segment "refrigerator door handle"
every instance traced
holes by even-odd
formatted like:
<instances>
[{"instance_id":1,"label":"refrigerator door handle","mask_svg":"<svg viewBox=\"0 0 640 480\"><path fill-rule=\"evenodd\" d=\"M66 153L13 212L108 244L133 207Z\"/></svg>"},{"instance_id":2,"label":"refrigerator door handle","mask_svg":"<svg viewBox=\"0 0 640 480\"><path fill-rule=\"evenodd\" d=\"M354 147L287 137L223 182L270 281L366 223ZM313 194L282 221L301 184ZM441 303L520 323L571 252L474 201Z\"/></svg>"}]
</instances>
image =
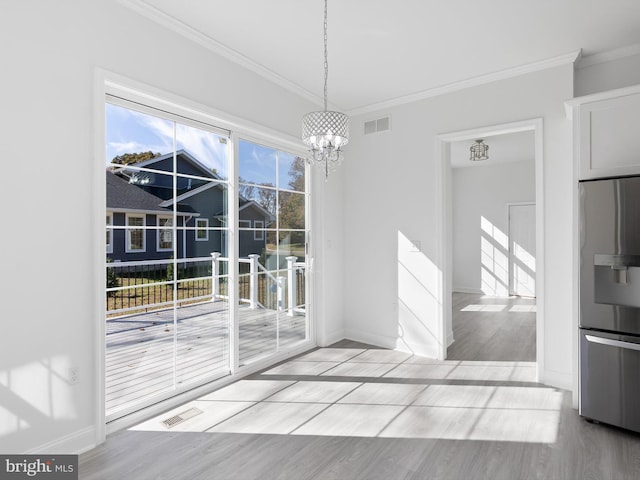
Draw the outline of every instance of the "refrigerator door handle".
<instances>
[{"instance_id":1,"label":"refrigerator door handle","mask_svg":"<svg viewBox=\"0 0 640 480\"><path fill-rule=\"evenodd\" d=\"M591 335L585 335L586 340L593 343L603 344L604 345L633 350L640 351L640 344L639 344L611 339L599 337Z\"/></svg>"}]
</instances>

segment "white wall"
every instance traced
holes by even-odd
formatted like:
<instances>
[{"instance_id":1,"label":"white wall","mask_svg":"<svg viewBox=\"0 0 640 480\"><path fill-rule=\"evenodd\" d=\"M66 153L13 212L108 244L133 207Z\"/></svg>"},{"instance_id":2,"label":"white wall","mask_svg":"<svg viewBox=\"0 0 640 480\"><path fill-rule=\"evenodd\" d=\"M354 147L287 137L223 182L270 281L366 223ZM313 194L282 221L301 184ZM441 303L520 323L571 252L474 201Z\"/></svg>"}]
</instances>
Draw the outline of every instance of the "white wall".
<instances>
[{"instance_id":1,"label":"white wall","mask_svg":"<svg viewBox=\"0 0 640 480\"><path fill-rule=\"evenodd\" d=\"M579 64L575 74L575 95L576 97L630 86L640 84L640 54L636 54L613 59L606 61L600 61L593 63L591 58L587 57Z\"/></svg>"},{"instance_id":2,"label":"white wall","mask_svg":"<svg viewBox=\"0 0 640 480\"><path fill-rule=\"evenodd\" d=\"M482 217L496 229L494 236L508 235L508 219L507 204L518 202L535 202L535 164L533 160L491 165L489 161L485 164L476 167L456 168L452 170L453 263L452 272L453 291L497 295L508 295L508 275L496 284L490 280L484 285L482 280L481 243L482 234L481 221ZM508 260L508 250L501 252ZM533 141L530 146L530 152L533 157ZM493 272L501 278L503 272Z\"/></svg>"},{"instance_id":3,"label":"white wall","mask_svg":"<svg viewBox=\"0 0 640 480\"><path fill-rule=\"evenodd\" d=\"M544 122L544 194L545 269L547 276L544 287L544 331L545 363L541 378L551 384L571 388L572 362L572 263L572 205L573 179L571 147L571 126L565 115L563 102L573 96L573 64L558 67L399 106L378 113L392 115L392 131L364 137L361 126L364 117L352 118L352 135L345 164L345 253L346 273L345 322L346 334L353 339L418 351L428 349L426 342L439 315L438 278L442 266L434 263L438 257L437 198L440 187L434 180L437 176L436 139L438 134L465 130L541 117ZM414 250L415 241L420 242L420 252Z\"/></svg>"},{"instance_id":4,"label":"white wall","mask_svg":"<svg viewBox=\"0 0 640 480\"><path fill-rule=\"evenodd\" d=\"M93 237L93 182L95 167L93 136L94 71L99 67L188 99L298 137L301 115L317 107L109 0L87 1L75 0L26 2L4 0L0 17L0 56L2 63L0 128L4 161L2 195L4 214L0 248L5 282L1 291L3 332L0 336L0 453L50 450L72 452L88 447L94 439L96 417L94 343L96 323L96 300L93 269L96 243L105 239ZM71 386L65 381L70 365L80 368L80 383Z\"/></svg>"}]
</instances>

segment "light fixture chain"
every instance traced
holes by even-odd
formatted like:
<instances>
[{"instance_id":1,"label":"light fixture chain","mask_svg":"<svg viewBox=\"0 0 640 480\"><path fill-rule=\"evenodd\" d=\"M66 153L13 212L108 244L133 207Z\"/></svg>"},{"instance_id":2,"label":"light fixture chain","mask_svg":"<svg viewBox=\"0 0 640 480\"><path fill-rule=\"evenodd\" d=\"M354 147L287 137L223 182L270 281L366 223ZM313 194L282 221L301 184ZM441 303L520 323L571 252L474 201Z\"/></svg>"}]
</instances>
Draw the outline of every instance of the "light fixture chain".
<instances>
[{"instance_id":1,"label":"light fixture chain","mask_svg":"<svg viewBox=\"0 0 640 480\"><path fill-rule=\"evenodd\" d=\"M327 16L327 6L328 0L325 0L324 17L324 111L327 111L328 85L328 37L327 33L328 27Z\"/></svg>"}]
</instances>

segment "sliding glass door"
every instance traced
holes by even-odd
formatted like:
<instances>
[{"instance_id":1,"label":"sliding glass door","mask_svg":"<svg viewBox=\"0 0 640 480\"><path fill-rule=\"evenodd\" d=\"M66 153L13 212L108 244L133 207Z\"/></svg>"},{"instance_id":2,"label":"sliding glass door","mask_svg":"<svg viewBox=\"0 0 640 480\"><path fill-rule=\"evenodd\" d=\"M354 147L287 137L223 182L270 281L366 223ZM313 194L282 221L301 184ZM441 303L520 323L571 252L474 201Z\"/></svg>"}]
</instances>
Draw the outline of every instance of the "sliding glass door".
<instances>
[{"instance_id":1,"label":"sliding glass door","mask_svg":"<svg viewBox=\"0 0 640 480\"><path fill-rule=\"evenodd\" d=\"M105 225L106 331L106 412L107 422L221 377L261 358L267 362L269 356L309 339L308 292L309 197L307 168L304 158L273 148L239 139L233 146L231 131L109 95L106 105ZM237 197L229 198L230 185L236 183ZM236 243L233 249L228 248L232 237Z\"/></svg>"}]
</instances>

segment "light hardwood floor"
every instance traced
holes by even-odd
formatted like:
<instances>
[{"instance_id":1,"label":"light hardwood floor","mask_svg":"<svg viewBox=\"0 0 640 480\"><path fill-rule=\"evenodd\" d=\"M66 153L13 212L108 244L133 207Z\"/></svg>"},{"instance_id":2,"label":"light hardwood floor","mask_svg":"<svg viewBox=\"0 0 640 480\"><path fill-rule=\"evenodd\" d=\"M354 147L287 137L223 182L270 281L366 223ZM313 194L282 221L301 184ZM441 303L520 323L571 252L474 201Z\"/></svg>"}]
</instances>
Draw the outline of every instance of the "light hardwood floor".
<instances>
[{"instance_id":1,"label":"light hardwood floor","mask_svg":"<svg viewBox=\"0 0 640 480\"><path fill-rule=\"evenodd\" d=\"M454 331L457 338L446 361L441 362L344 340L330 348L318 349L258 373L132 428L111 435L105 444L80 456L80 478L88 480L133 479L209 480L230 479L588 479L640 479L640 435L604 425L587 423L572 409L570 393L534 383L535 322L526 301L489 299L458 295L454 297ZM191 407L201 413L169 429L160 422ZM524 342L523 331L529 344L515 347L509 342Z\"/></svg>"}]
</instances>

